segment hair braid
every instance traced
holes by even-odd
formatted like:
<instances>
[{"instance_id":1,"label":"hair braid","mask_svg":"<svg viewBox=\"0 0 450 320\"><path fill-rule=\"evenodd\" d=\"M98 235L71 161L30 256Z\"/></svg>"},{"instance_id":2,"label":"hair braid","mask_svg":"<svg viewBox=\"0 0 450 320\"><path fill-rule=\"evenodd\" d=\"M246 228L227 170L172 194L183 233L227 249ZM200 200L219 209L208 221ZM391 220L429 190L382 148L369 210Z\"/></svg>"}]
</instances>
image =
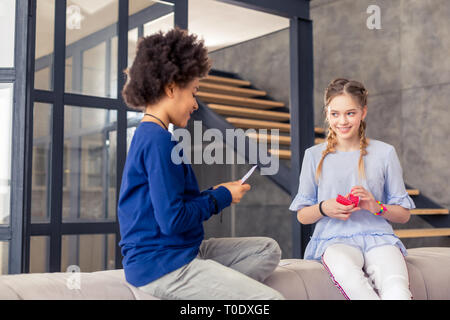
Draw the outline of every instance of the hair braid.
<instances>
[{"instance_id":1,"label":"hair braid","mask_svg":"<svg viewBox=\"0 0 450 320\"><path fill-rule=\"evenodd\" d=\"M360 155L358 164L358 168L359 178L367 179L366 178L364 165L364 161L363 157L368 154L367 150L366 149L368 145L367 139L365 133L366 126L366 122L362 119L361 122L359 129L360 145Z\"/></svg>"},{"instance_id":2,"label":"hair braid","mask_svg":"<svg viewBox=\"0 0 450 320\"><path fill-rule=\"evenodd\" d=\"M335 145L336 147L338 141L337 140L336 134L332 129L330 126L327 131L327 136L326 141L327 143L326 148L322 153L322 157L317 168L315 177L317 185L320 178L324 159L330 153L334 153L336 152Z\"/></svg>"}]
</instances>

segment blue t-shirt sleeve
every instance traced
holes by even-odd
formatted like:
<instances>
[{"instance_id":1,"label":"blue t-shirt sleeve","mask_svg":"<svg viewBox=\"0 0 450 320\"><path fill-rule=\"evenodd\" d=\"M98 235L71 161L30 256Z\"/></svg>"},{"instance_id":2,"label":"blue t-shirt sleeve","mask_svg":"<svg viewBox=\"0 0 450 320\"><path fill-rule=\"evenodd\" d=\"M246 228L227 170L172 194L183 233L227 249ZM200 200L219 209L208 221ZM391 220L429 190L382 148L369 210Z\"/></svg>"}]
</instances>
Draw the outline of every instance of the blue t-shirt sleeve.
<instances>
[{"instance_id":1,"label":"blue t-shirt sleeve","mask_svg":"<svg viewBox=\"0 0 450 320\"><path fill-rule=\"evenodd\" d=\"M411 198L408 194L406 190L403 178L403 173L401 165L395 149L396 148L392 148L388 154L385 171L385 184L384 188L385 196L385 204L392 205L399 205L407 209L412 209L416 208L415 204Z\"/></svg>"},{"instance_id":2,"label":"blue t-shirt sleeve","mask_svg":"<svg viewBox=\"0 0 450 320\"><path fill-rule=\"evenodd\" d=\"M171 160L171 155L174 143L166 140L161 139L156 143L152 144L144 155L144 159L148 174L148 180L151 200L154 210L155 218L160 228L162 233L169 235L182 233L196 227L204 221L211 217L215 210L215 205L209 194L215 197L218 203L219 211L231 203L231 194L226 188L222 187L207 193L203 192L196 197L186 200L184 196L186 179L185 174L185 169L183 164L176 164Z\"/></svg>"},{"instance_id":3,"label":"blue t-shirt sleeve","mask_svg":"<svg viewBox=\"0 0 450 320\"><path fill-rule=\"evenodd\" d=\"M299 179L299 185L298 192L291 204L289 210L293 211L297 211L305 207L317 204L317 189L318 187L315 180L315 171L313 159L311 155L310 150L307 149L305 152L302 164L301 171Z\"/></svg>"}]
</instances>

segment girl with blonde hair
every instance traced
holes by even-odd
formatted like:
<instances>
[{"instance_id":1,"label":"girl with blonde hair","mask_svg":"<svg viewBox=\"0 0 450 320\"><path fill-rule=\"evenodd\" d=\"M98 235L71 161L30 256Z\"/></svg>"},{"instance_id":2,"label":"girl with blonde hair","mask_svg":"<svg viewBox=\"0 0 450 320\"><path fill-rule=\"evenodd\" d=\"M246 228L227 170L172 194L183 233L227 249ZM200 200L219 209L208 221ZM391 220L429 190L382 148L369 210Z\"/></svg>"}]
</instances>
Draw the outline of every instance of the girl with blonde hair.
<instances>
[{"instance_id":1,"label":"girl with blonde hair","mask_svg":"<svg viewBox=\"0 0 450 320\"><path fill-rule=\"evenodd\" d=\"M305 252L305 259L320 260L330 275L333 282L347 299L412 299L404 256L408 253L400 240L394 233L390 223L406 223L410 217L410 210L416 207L405 188L401 166L395 148L390 144L366 137L366 124L368 91L361 82L340 78L332 81L326 89L324 99L325 106L324 111L328 128L326 142L308 148L305 152L300 176L298 193L291 204L289 209L297 212L297 220L303 224L316 224L314 232ZM344 205L337 201L338 195L358 197L360 202Z\"/></svg>"}]
</instances>

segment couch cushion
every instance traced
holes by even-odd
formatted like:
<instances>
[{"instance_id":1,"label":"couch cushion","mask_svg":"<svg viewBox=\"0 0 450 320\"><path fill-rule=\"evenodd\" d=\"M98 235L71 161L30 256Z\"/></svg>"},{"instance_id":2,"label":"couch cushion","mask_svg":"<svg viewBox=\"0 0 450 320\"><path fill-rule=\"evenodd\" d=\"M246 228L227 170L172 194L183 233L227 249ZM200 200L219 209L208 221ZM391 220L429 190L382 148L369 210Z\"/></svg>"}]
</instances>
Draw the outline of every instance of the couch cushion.
<instances>
[{"instance_id":1,"label":"couch cushion","mask_svg":"<svg viewBox=\"0 0 450 320\"><path fill-rule=\"evenodd\" d=\"M283 259L276 269L264 282L268 285L281 293L287 300L345 300L343 296L333 284L329 277L327 272L318 261L294 259Z\"/></svg>"},{"instance_id":2,"label":"couch cushion","mask_svg":"<svg viewBox=\"0 0 450 320\"><path fill-rule=\"evenodd\" d=\"M139 290L127 284L124 277L124 273L122 269L119 270L113 270L88 273L80 273L76 274L68 273L39 273L29 274L7 275L0 277L0 299L48 300L52 299L69 300L81 300L88 299L93 300L122 299L126 300L133 299L155 299L151 296L144 293L141 294ZM79 277L79 281L70 281L74 276ZM2 290L7 287L10 290Z\"/></svg>"},{"instance_id":3,"label":"couch cushion","mask_svg":"<svg viewBox=\"0 0 450 320\"><path fill-rule=\"evenodd\" d=\"M414 299L421 300L421 299L436 300L442 299L446 300L450 300L450 248L444 247L431 247L429 248L418 248L408 250L408 255L406 259L409 273L411 291L413 295Z\"/></svg>"}]
</instances>

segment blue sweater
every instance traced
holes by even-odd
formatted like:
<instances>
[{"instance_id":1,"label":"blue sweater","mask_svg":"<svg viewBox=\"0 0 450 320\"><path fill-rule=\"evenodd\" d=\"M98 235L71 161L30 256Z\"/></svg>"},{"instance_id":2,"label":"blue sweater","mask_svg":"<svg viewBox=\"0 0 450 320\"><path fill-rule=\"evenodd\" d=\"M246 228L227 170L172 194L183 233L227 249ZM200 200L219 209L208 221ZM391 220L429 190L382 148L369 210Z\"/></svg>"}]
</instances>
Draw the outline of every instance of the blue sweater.
<instances>
[{"instance_id":1,"label":"blue sweater","mask_svg":"<svg viewBox=\"0 0 450 320\"><path fill-rule=\"evenodd\" d=\"M214 190L211 188L200 193L197 181L190 165L182 163L174 164L171 159L172 150L177 142L171 140L171 134L154 122L143 122L137 127L130 146L123 174L118 203L118 215L121 237L120 245L123 257L123 263L126 279L129 283L137 287L145 285L172 271L177 269L190 262L197 256L200 245L204 237L203 222L230 205L232 199L230 191L222 186Z\"/></svg>"}]
</instances>

